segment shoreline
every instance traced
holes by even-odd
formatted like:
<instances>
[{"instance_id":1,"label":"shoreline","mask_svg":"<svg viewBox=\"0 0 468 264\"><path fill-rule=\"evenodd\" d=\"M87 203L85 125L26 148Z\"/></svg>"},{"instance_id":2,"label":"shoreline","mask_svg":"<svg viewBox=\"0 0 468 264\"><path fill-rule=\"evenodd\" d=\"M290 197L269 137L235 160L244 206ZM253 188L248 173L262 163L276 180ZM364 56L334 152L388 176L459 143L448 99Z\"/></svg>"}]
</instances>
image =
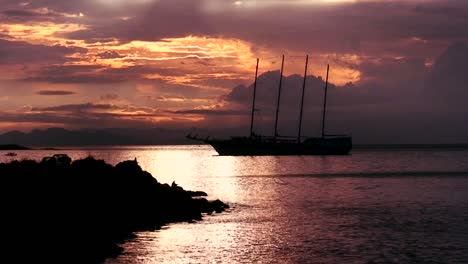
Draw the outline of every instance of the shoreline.
<instances>
[{"instance_id":1,"label":"shoreline","mask_svg":"<svg viewBox=\"0 0 468 264\"><path fill-rule=\"evenodd\" d=\"M103 161L90 157L73 161L65 155L44 158L41 162L26 160L0 163L0 203L4 209L2 213L4 220L0 228L3 235L3 241L8 243L2 249L18 261L32 260L37 261L42 260L50 262L99 263L110 257L114 257L123 252L119 244L132 237L134 232L156 230L165 224L177 222L191 222L201 220L203 214L219 213L230 207L219 200L211 201L202 198L207 193L187 191L174 182L170 185L159 183L150 173L143 171L136 160L125 161L113 166Z\"/></svg>"}]
</instances>

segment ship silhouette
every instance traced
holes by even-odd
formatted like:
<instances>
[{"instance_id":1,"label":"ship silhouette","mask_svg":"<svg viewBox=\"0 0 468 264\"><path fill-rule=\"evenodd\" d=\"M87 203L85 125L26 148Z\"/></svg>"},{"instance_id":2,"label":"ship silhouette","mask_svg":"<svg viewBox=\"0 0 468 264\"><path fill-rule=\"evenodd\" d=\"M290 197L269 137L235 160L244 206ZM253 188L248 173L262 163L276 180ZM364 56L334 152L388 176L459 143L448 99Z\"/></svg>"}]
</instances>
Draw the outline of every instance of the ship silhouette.
<instances>
[{"instance_id":1,"label":"ship silhouette","mask_svg":"<svg viewBox=\"0 0 468 264\"><path fill-rule=\"evenodd\" d=\"M322 133L321 137L301 137L305 89L308 63L308 54L306 57L305 71L302 89L302 95L300 112L298 133L297 137L286 137L278 135L278 121L282 84L284 61L284 56L283 54L281 69L277 101L274 136L264 136L256 134L253 130L258 71L259 59L257 60L254 85L250 132L250 136L233 136L229 139L210 139L210 137L204 139L200 138L196 135L188 134L187 138L203 142L211 145L217 152L220 156L246 156L269 155L345 155L349 154L352 148L352 138L348 135L333 135L325 133L326 113L327 102L328 80L330 66L327 64L327 70L324 95L322 122Z\"/></svg>"}]
</instances>

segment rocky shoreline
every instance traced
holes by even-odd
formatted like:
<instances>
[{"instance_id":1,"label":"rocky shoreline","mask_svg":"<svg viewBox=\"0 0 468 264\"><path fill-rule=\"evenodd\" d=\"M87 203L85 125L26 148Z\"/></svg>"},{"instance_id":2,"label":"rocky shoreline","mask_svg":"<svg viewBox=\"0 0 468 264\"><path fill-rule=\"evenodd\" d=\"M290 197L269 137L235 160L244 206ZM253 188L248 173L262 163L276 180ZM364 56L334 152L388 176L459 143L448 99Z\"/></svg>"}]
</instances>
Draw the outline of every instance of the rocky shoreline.
<instances>
[{"instance_id":1,"label":"rocky shoreline","mask_svg":"<svg viewBox=\"0 0 468 264\"><path fill-rule=\"evenodd\" d=\"M2 214L1 235L3 242L1 257L16 262L29 261L55 263L99 263L110 257L117 256L122 250L118 245L133 235L135 231L154 230L168 223L201 220L203 213L221 212L230 207L219 200L211 201L201 197L207 194L199 191L194 192L185 190L176 184L161 184L149 173L141 169L136 160L122 162L114 166L91 157L73 161L65 155L44 158L41 162L28 160L0 163L0 201Z\"/></svg>"}]
</instances>

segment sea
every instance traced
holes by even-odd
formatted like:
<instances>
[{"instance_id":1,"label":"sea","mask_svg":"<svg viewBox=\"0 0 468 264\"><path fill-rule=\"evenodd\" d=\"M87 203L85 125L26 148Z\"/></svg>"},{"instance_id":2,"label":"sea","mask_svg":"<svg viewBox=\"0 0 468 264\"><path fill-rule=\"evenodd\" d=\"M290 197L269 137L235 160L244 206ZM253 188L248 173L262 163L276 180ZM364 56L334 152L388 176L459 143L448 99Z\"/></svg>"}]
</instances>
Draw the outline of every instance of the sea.
<instances>
[{"instance_id":1,"label":"sea","mask_svg":"<svg viewBox=\"0 0 468 264\"><path fill-rule=\"evenodd\" d=\"M150 173L160 182L170 184L174 182L188 190L200 190L208 193L208 199L219 199L232 206L228 211L218 214L205 215L202 220L190 223L174 223L153 231L136 233L136 237L122 244L124 251L119 257L108 259L106 263L387 263L468 263L468 150L439 149L356 149L348 156L281 156L239 157L219 156L209 145L184 145L180 146L125 146L76 148L56 150L36 150L16 151L17 157L8 157L1 153L0 162L7 162L13 159L36 159L64 152L74 159L92 156L112 164L135 158L142 168Z\"/></svg>"}]
</instances>

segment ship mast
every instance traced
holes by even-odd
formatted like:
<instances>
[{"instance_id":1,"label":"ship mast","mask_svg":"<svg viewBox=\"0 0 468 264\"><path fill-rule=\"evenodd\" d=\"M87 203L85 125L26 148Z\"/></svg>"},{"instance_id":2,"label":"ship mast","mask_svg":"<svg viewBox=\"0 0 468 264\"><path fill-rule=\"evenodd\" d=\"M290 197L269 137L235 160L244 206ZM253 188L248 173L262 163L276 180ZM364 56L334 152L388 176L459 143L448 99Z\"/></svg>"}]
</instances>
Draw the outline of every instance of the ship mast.
<instances>
[{"instance_id":1,"label":"ship mast","mask_svg":"<svg viewBox=\"0 0 468 264\"><path fill-rule=\"evenodd\" d=\"M254 85L253 98L252 108L251 117L250 135L250 137L253 137L253 130L254 118L255 106L256 94L257 82L257 78L259 62L259 58L257 58L256 68L255 75Z\"/></svg>"},{"instance_id":2,"label":"ship mast","mask_svg":"<svg viewBox=\"0 0 468 264\"><path fill-rule=\"evenodd\" d=\"M322 138L326 137L325 136L325 120L326 112L327 94L328 87L329 69L329 64L327 64L327 68L326 79L324 95L323 113L322 120Z\"/></svg>"},{"instance_id":3,"label":"ship mast","mask_svg":"<svg viewBox=\"0 0 468 264\"><path fill-rule=\"evenodd\" d=\"M308 64L308 60L309 56L307 55L306 57L305 70L303 83L302 92L301 106L300 111L299 124L297 142L299 143L301 142L301 138L302 122L303 114L304 98L305 94L306 80Z\"/></svg>"},{"instance_id":4,"label":"ship mast","mask_svg":"<svg viewBox=\"0 0 468 264\"><path fill-rule=\"evenodd\" d=\"M278 125L279 108L280 104L281 92L283 75L284 63L284 54L282 57L282 61L280 75L279 88L278 92L277 105L276 112L275 125L274 140L275 142L278 135L277 131Z\"/></svg>"}]
</instances>

